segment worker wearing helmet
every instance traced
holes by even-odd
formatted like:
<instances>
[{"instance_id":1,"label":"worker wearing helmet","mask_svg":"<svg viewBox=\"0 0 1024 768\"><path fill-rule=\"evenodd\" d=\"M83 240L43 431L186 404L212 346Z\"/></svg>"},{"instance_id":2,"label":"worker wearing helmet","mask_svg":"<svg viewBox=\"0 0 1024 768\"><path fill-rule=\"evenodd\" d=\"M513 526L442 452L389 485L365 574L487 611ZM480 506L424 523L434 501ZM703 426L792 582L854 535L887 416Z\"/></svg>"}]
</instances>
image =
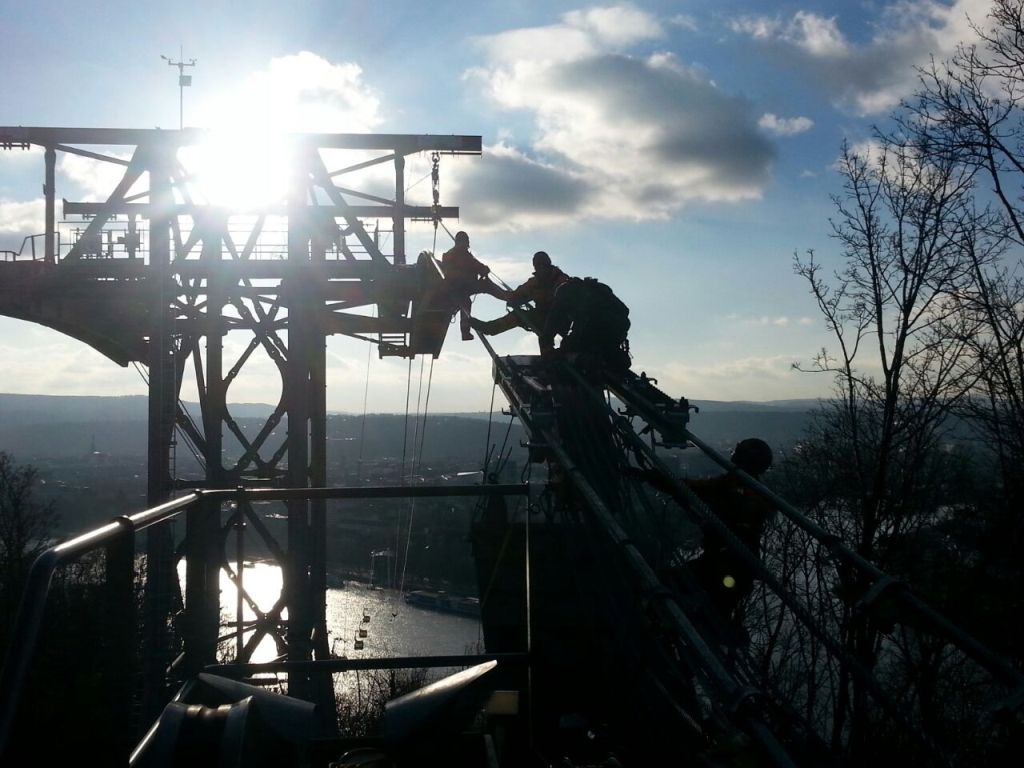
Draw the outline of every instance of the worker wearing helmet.
<instances>
[{"instance_id":1,"label":"worker wearing helmet","mask_svg":"<svg viewBox=\"0 0 1024 768\"><path fill-rule=\"evenodd\" d=\"M460 313L460 327L463 340L470 340L474 338L471 332L471 310L472 296L479 293L486 293L502 300L507 300L509 293L489 280L490 269L476 258L470 250L470 242L468 234L462 230L456 233L454 246L442 255L441 268L444 274L444 290L449 300Z\"/></svg>"},{"instance_id":2,"label":"worker wearing helmet","mask_svg":"<svg viewBox=\"0 0 1024 768\"><path fill-rule=\"evenodd\" d=\"M691 480L686 484L705 502L743 547L755 557L760 557L761 539L765 526L774 513L772 506L760 495L745 485L734 470L718 477ZM690 563L691 571L709 596L721 615L737 624L740 617L736 615L739 604L753 589L754 573L751 567L726 538L712 526L704 525L702 554ZM767 443L757 438L747 438L737 443L730 458L737 469L756 479L769 469L774 456Z\"/></svg>"},{"instance_id":3,"label":"worker wearing helmet","mask_svg":"<svg viewBox=\"0 0 1024 768\"><path fill-rule=\"evenodd\" d=\"M748 437L736 444L730 458L735 468L725 474L710 478L687 479L685 483L724 525L734 539L754 557L760 557L761 539L765 526L774 514L774 509L764 498L744 484L736 469L758 480L770 467L773 460L772 450L764 440ZM754 570L729 539L713 525L705 523L702 527L703 540L701 554L681 568L671 567L663 573L668 582L686 590L695 584L707 594L716 613L727 621L738 635L742 635L741 617L738 613L739 604L753 590ZM689 509L692 503L677 487L656 470L631 467L624 469L624 474L643 480L658 490L671 496L684 508Z\"/></svg>"},{"instance_id":4,"label":"worker wearing helmet","mask_svg":"<svg viewBox=\"0 0 1024 768\"><path fill-rule=\"evenodd\" d=\"M550 256L544 251L537 251L533 256L532 261L534 272L530 278L511 292L508 299L509 306L516 309L499 318L489 321L475 321L472 327L486 335L496 335L516 327L522 327L540 334L544 328L556 290L570 278L563 271L552 263ZM533 307L523 307L532 301Z\"/></svg>"}]
</instances>

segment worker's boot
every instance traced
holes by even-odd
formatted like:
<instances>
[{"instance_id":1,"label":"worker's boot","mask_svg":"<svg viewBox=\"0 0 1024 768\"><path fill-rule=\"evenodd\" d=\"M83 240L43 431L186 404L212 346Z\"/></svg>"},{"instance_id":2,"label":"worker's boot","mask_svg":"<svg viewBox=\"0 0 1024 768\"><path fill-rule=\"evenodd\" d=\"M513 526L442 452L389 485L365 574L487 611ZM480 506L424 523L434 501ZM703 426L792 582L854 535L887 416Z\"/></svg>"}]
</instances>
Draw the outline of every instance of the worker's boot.
<instances>
[{"instance_id":1,"label":"worker's boot","mask_svg":"<svg viewBox=\"0 0 1024 768\"><path fill-rule=\"evenodd\" d=\"M473 329L484 335L491 336L505 332L520 325L519 320L514 312L511 312L501 317L488 321L473 319L471 323Z\"/></svg>"}]
</instances>

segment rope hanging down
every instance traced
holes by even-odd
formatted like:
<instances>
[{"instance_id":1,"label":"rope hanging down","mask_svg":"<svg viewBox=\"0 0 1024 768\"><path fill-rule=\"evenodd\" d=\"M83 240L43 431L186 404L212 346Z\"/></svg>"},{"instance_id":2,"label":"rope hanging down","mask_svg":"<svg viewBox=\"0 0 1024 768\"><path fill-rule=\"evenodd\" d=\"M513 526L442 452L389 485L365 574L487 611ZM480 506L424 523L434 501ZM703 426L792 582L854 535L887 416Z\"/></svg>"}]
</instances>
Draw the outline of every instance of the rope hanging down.
<instances>
[{"instance_id":1,"label":"rope hanging down","mask_svg":"<svg viewBox=\"0 0 1024 768\"><path fill-rule=\"evenodd\" d=\"M423 397L423 357L421 363L412 446L414 455L409 476L410 478L418 472L422 464L427 419L429 412L429 403L432 384L432 377L434 361L431 357L425 401ZM402 569L396 597L396 606L392 612L393 616L397 615L397 597L404 593L416 506L416 498L412 497L410 501L408 524L404 546L396 546L396 552L401 552ZM407 437L409 416L408 405L411 393L411 358L409 364L410 375L407 382L407 403L404 432ZM406 454L403 447L403 485L407 482L405 471ZM399 529L396 533L400 537L401 516L399 516ZM419 425L422 412L422 427ZM423 407L421 412L421 402Z\"/></svg>"}]
</instances>

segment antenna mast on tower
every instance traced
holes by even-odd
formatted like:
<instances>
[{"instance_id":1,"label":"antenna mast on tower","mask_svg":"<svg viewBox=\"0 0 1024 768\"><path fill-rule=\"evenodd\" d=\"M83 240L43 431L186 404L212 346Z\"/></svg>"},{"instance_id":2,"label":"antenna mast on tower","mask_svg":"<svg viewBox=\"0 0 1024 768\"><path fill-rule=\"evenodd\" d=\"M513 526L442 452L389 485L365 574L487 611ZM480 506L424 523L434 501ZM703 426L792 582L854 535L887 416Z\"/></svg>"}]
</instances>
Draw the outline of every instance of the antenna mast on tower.
<instances>
[{"instance_id":1,"label":"antenna mast on tower","mask_svg":"<svg viewBox=\"0 0 1024 768\"><path fill-rule=\"evenodd\" d=\"M166 56L161 54L161 58L167 61L168 65L177 67L179 71L179 129L183 129L183 91L184 87L191 86L192 75L184 75L184 67L194 67L196 64L196 59L192 58L185 62L183 55L183 47L179 47L179 60L175 61Z\"/></svg>"}]
</instances>

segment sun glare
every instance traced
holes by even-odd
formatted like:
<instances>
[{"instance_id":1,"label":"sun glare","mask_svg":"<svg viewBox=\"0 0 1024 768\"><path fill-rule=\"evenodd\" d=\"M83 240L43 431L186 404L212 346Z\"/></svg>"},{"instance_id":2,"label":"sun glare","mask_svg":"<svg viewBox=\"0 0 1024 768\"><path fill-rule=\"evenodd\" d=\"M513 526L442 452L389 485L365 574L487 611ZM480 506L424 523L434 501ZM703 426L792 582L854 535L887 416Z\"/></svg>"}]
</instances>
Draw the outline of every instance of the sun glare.
<instances>
[{"instance_id":1,"label":"sun glare","mask_svg":"<svg viewBox=\"0 0 1024 768\"><path fill-rule=\"evenodd\" d=\"M285 135L304 132L362 132L371 130L380 122L378 99L362 81L360 68L351 64L335 64L308 52L273 59L265 70L253 73L227 90L214 93L198 104L185 123L205 129L208 137L199 145L183 148L179 158L189 172L193 193L205 203L235 207L271 206L287 197L288 179Z\"/></svg>"},{"instance_id":2,"label":"sun glare","mask_svg":"<svg viewBox=\"0 0 1024 768\"><path fill-rule=\"evenodd\" d=\"M241 128L218 128L210 131L203 143L182 149L181 159L191 177L190 187L205 203L242 208L264 207L284 200L287 193L287 176L283 142L275 139L264 131Z\"/></svg>"}]
</instances>

